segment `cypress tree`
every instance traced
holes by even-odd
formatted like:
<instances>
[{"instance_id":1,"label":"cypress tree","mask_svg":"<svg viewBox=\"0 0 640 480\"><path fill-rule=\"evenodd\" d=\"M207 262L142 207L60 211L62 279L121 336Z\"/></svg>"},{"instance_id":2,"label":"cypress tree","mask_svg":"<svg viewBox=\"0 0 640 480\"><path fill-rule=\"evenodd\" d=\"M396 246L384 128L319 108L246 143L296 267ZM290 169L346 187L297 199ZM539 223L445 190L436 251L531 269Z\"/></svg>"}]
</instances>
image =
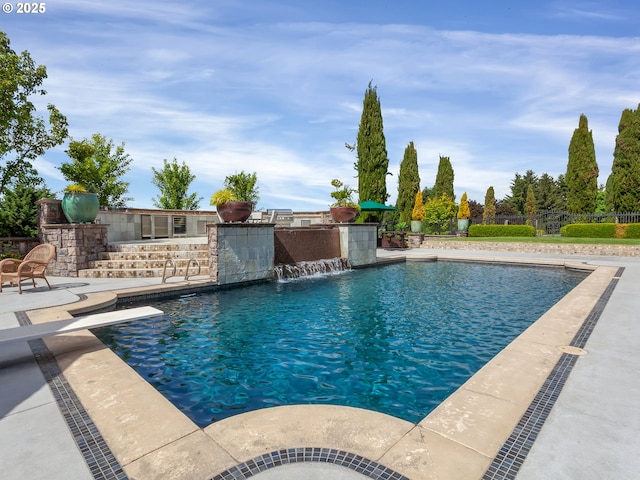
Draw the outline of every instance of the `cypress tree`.
<instances>
[{"instance_id":1,"label":"cypress tree","mask_svg":"<svg viewBox=\"0 0 640 480\"><path fill-rule=\"evenodd\" d=\"M396 210L400 213L399 221L409 223L412 218L412 212L415 201L416 194L419 190L420 181L418 168L417 153L415 149L413 141L411 141L406 148L404 153L404 157L400 165L398 180L398 196L396 204Z\"/></svg>"},{"instance_id":2,"label":"cypress tree","mask_svg":"<svg viewBox=\"0 0 640 480\"><path fill-rule=\"evenodd\" d=\"M565 178L567 186L567 201L566 208L571 213L591 213L595 212L598 187L597 182L599 171L596 158L592 133L588 128L588 119L583 113L579 120L579 126L574 132L570 142L567 168Z\"/></svg>"},{"instance_id":3,"label":"cypress tree","mask_svg":"<svg viewBox=\"0 0 640 480\"><path fill-rule=\"evenodd\" d=\"M448 196L451 200L455 199L453 183L454 183L454 172L449 157L440 156L439 164L435 182L434 193L435 198L440 198L443 194Z\"/></svg>"},{"instance_id":4,"label":"cypress tree","mask_svg":"<svg viewBox=\"0 0 640 480\"><path fill-rule=\"evenodd\" d=\"M495 223L496 209L496 202L494 188L492 185L487 190L485 197L484 209L483 214L483 223L491 224Z\"/></svg>"},{"instance_id":5,"label":"cypress tree","mask_svg":"<svg viewBox=\"0 0 640 480\"><path fill-rule=\"evenodd\" d=\"M358 173L358 189L360 202L368 200L385 203L388 197L386 186L386 177L388 173L388 161L385 138L383 131L383 122L380 103L377 94L377 87L373 87L370 82L364 96L361 120L357 137L357 158L356 169Z\"/></svg>"},{"instance_id":6,"label":"cypress tree","mask_svg":"<svg viewBox=\"0 0 640 480\"><path fill-rule=\"evenodd\" d=\"M607 210L618 212L635 212L639 210L640 190L640 104L637 110L625 109L622 114L618 129L619 133L616 138L613 163L611 173L607 180L605 193Z\"/></svg>"}]
</instances>

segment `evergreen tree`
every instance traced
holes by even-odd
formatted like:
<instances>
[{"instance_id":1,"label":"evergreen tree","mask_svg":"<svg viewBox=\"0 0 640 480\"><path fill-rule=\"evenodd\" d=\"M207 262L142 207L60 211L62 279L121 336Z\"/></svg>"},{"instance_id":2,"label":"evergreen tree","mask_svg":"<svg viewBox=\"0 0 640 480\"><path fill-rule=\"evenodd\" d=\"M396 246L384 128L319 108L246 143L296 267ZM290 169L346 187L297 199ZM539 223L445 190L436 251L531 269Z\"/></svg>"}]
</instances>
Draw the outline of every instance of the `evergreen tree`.
<instances>
[{"instance_id":1,"label":"evergreen tree","mask_svg":"<svg viewBox=\"0 0 640 480\"><path fill-rule=\"evenodd\" d=\"M505 200L515 213L525 214L525 205L528 187L530 185L536 186L538 182L538 178L532 170L528 170L523 177L518 173L516 173L511 185L511 195L506 197Z\"/></svg>"},{"instance_id":2,"label":"evergreen tree","mask_svg":"<svg viewBox=\"0 0 640 480\"><path fill-rule=\"evenodd\" d=\"M593 213L596 208L596 200L598 188L597 181L599 171L596 158L592 133L588 128L588 119L583 113L579 120L579 126L574 132L570 142L567 168L565 178L567 186L567 210L571 213Z\"/></svg>"},{"instance_id":3,"label":"evergreen tree","mask_svg":"<svg viewBox=\"0 0 640 480\"><path fill-rule=\"evenodd\" d=\"M179 165L175 156L170 164L167 159L163 159L163 169L157 170L152 167L153 176L152 182L160 191L159 197L152 199L154 206L161 209L190 210L197 210L202 197L198 198L197 193L188 194L188 190L190 185L196 176L192 174L188 166L183 162Z\"/></svg>"},{"instance_id":4,"label":"evergreen tree","mask_svg":"<svg viewBox=\"0 0 640 480\"><path fill-rule=\"evenodd\" d=\"M48 130L43 118L37 116L35 106L28 97L45 95L46 91L39 87L47 76L45 65L37 66L26 50L19 55L11 49L9 37L0 30L0 195L5 194L7 185L21 174L29 175L31 161L44 154L46 150L62 143L68 136L68 124L66 118L51 104L47 105L49 128Z\"/></svg>"},{"instance_id":5,"label":"evergreen tree","mask_svg":"<svg viewBox=\"0 0 640 480\"><path fill-rule=\"evenodd\" d=\"M417 190L415 197L414 204L411 216L411 220L421 221L424 220L425 213L423 197L421 191Z\"/></svg>"},{"instance_id":6,"label":"evergreen tree","mask_svg":"<svg viewBox=\"0 0 640 480\"><path fill-rule=\"evenodd\" d=\"M435 186L431 187L425 187L422 191L422 195L424 200L427 201L430 199L435 198Z\"/></svg>"},{"instance_id":7,"label":"evergreen tree","mask_svg":"<svg viewBox=\"0 0 640 480\"><path fill-rule=\"evenodd\" d=\"M525 215L528 217L526 221L527 224L530 225L532 224L532 219L536 214L536 201L534 191L534 186L530 183L527 188L527 192L525 204Z\"/></svg>"},{"instance_id":8,"label":"evergreen tree","mask_svg":"<svg viewBox=\"0 0 640 480\"><path fill-rule=\"evenodd\" d=\"M415 149L413 141L411 141L405 150L403 159L401 163L398 178L398 196L396 204L396 210L400 213L399 222L410 222L412 218L412 212L415 201L416 194L419 190L419 185L420 181L418 168L417 153Z\"/></svg>"},{"instance_id":9,"label":"evergreen tree","mask_svg":"<svg viewBox=\"0 0 640 480\"><path fill-rule=\"evenodd\" d=\"M38 216L36 202L41 199L53 197L53 193L45 185L43 179L38 176L36 171L30 168L6 186L6 190L0 201L0 236L17 237L36 237L38 233L37 220Z\"/></svg>"},{"instance_id":10,"label":"evergreen tree","mask_svg":"<svg viewBox=\"0 0 640 480\"><path fill-rule=\"evenodd\" d=\"M540 177L534 189L536 200L536 207L538 212L553 211L565 211L565 204L563 200L561 188L556 180L554 180L552 176L544 172Z\"/></svg>"},{"instance_id":11,"label":"evergreen tree","mask_svg":"<svg viewBox=\"0 0 640 480\"><path fill-rule=\"evenodd\" d=\"M359 202L371 200L384 204L388 198L386 186L386 179L388 172L388 160L385 137L383 131L383 122L380 103L377 94L377 87L373 87L370 82L364 96L362 114L357 137L357 162L355 166L358 173L358 184Z\"/></svg>"},{"instance_id":12,"label":"evergreen tree","mask_svg":"<svg viewBox=\"0 0 640 480\"><path fill-rule=\"evenodd\" d=\"M628 212L635 212L639 210L640 190L640 104L637 110L625 109L622 113L615 145L612 169L606 184L606 200L607 210L621 213Z\"/></svg>"},{"instance_id":13,"label":"evergreen tree","mask_svg":"<svg viewBox=\"0 0 640 480\"><path fill-rule=\"evenodd\" d=\"M454 172L449 157L440 156L434 189L434 198L440 198L443 194L448 196L451 200L455 200L454 189Z\"/></svg>"},{"instance_id":14,"label":"evergreen tree","mask_svg":"<svg viewBox=\"0 0 640 480\"><path fill-rule=\"evenodd\" d=\"M130 183L122 181L121 177L129 171L129 165L132 161L129 155L124 152L124 142L113 151L114 145L113 140L109 140L97 133L92 135L91 139L86 138L81 141L70 141L67 153L73 162L65 162L58 167L67 181L82 185L89 191L97 193L100 206L123 207L130 198L125 197Z\"/></svg>"},{"instance_id":15,"label":"evergreen tree","mask_svg":"<svg viewBox=\"0 0 640 480\"><path fill-rule=\"evenodd\" d=\"M485 197L484 209L483 216L483 223L490 224L495 224L496 208L496 202L494 188L492 185L487 190Z\"/></svg>"}]
</instances>

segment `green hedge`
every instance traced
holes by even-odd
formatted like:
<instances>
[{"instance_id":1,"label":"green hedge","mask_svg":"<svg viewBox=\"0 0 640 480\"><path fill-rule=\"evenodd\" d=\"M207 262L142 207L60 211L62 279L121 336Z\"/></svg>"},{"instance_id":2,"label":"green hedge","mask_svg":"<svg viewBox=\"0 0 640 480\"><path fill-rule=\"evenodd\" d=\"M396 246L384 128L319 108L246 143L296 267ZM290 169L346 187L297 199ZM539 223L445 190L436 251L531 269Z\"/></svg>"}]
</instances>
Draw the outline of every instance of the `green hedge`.
<instances>
[{"instance_id":1,"label":"green hedge","mask_svg":"<svg viewBox=\"0 0 640 480\"><path fill-rule=\"evenodd\" d=\"M524 225L486 225L478 224L476 225L470 225L468 232L470 237L535 237L536 232L534 226Z\"/></svg>"},{"instance_id":2,"label":"green hedge","mask_svg":"<svg viewBox=\"0 0 640 480\"><path fill-rule=\"evenodd\" d=\"M631 238L636 239L640 238L640 224L636 223L632 224L630 224L626 225L625 236L624 238Z\"/></svg>"},{"instance_id":3,"label":"green hedge","mask_svg":"<svg viewBox=\"0 0 640 480\"><path fill-rule=\"evenodd\" d=\"M561 236L576 238L640 238L640 224L627 224L605 223L588 223L584 224L570 224L562 227L560 230Z\"/></svg>"}]
</instances>

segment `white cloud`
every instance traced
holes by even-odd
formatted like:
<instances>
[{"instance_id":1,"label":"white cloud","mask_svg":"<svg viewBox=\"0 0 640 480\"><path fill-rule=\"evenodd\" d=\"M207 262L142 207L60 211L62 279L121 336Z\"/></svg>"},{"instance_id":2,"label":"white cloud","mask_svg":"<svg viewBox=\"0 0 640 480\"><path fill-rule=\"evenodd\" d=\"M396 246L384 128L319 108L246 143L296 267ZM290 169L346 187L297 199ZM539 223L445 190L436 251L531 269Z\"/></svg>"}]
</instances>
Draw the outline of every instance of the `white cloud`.
<instances>
[{"instance_id":1,"label":"white cloud","mask_svg":"<svg viewBox=\"0 0 640 480\"><path fill-rule=\"evenodd\" d=\"M640 100L640 37L623 38L567 35L498 34L469 31L441 31L425 26L343 23L254 23L228 22L230 12L241 16L245 3L94 1L59 0L56 14L68 16L69 25L46 23L40 31L16 27L7 29L16 50L29 49L36 61L48 66L47 97L68 116L74 139L98 132L125 144L134 161L133 197L146 199L156 195L148 181L139 181L165 158L183 160L195 171L203 197L216 189L226 175L237 170L256 171L268 202L290 202L292 208L309 209L330 203L330 178L352 179L355 155L345 151L344 142L354 143L368 81L378 85L392 176L388 179L389 191L395 199L397 169L408 141L415 140L424 185L433 182L439 154L450 156L456 175L456 194L468 190L472 198L482 201L487 187L493 184L499 197L505 195L514 174L528 169L557 176L566 166L567 147L581 112L588 116L594 135L602 175L607 175L621 109L635 108ZM59 151L39 163L45 176L59 181L51 167L62 158Z\"/></svg>"}]
</instances>

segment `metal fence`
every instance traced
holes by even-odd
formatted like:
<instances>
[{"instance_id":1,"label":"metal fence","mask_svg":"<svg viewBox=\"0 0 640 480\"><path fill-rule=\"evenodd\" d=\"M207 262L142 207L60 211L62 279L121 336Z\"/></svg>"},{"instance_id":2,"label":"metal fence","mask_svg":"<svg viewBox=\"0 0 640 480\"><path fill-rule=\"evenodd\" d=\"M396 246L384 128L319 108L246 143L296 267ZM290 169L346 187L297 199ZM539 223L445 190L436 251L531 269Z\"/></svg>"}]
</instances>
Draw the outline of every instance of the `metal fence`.
<instances>
[{"instance_id":1,"label":"metal fence","mask_svg":"<svg viewBox=\"0 0 640 480\"><path fill-rule=\"evenodd\" d=\"M538 230L542 230L546 235L556 235L560 233L560 228L565 225L579 223L640 223L640 213L613 213L591 214L572 214L567 212L549 211L537 214L533 216L519 215L497 215L490 221L485 221L481 218L472 218L471 223L478 224L488 223L493 224L504 224L519 225L530 224Z\"/></svg>"}]
</instances>

